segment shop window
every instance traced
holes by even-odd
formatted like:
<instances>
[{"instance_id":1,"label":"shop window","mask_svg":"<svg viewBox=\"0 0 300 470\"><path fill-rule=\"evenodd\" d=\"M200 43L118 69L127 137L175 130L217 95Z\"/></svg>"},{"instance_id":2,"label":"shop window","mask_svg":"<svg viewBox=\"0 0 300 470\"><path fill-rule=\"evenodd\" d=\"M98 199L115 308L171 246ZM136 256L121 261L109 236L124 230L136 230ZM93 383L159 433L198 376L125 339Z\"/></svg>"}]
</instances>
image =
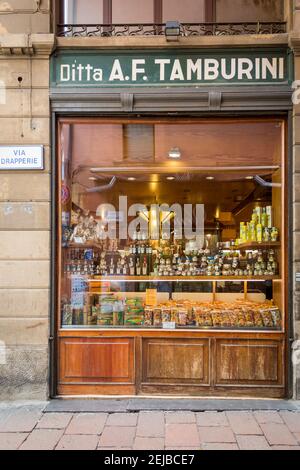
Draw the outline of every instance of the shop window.
<instances>
[{"instance_id":1,"label":"shop window","mask_svg":"<svg viewBox=\"0 0 300 470\"><path fill-rule=\"evenodd\" d=\"M64 24L103 24L103 0L89 0L88 2L85 0L64 0Z\"/></svg>"},{"instance_id":2,"label":"shop window","mask_svg":"<svg viewBox=\"0 0 300 470\"><path fill-rule=\"evenodd\" d=\"M222 22L226 23L231 22L272 22L283 21L284 4L284 0L215 0L216 22Z\"/></svg>"},{"instance_id":3,"label":"shop window","mask_svg":"<svg viewBox=\"0 0 300 470\"><path fill-rule=\"evenodd\" d=\"M154 11L153 0L125 0L112 0L112 23L115 24L142 23L153 23L154 19Z\"/></svg>"},{"instance_id":4,"label":"shop window","mask_svg":"<svg viewBox=\"0 0 300 470\"><path fill-rule=\"evenodd\" d=\"M200 23L205 21L205 0L187 0L179 2L175 2L172 0L163 0L162 9L162 19L164 24L167 21L177 20L182 23Z\"/></svg>"},{"instance_id":5,"label":"shop window","mask_svg":"<svg viewBox=\"0 0 300 470\"><path fill-rule=\"evenodd\" d=\"M285 124L279 119L176 120L160 119L61 120L59 142L61 169L60 195L61 247L59 259L61 273L59 322L62 328L140 328L281 330L284 324L285 306L285 254L281 247L285 242L284 185L284 144Z\"/></svg>"}]
</instances>

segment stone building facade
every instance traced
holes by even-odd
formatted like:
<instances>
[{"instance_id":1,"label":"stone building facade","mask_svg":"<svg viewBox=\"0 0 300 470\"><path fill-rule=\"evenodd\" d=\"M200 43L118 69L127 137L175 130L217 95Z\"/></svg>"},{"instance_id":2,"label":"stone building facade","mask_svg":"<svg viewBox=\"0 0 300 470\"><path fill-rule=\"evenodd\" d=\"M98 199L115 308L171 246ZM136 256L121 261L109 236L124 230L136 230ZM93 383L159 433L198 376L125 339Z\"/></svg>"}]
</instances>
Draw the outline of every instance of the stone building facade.
<instances>
[{"instance_id":1,"label":"stone building facade","mask_svg":"<svg viewBox=\"0 0 300 470\"><path fill-rule=\"evenodd\" d=\"M51 151L52 134L49 92L49 67L50 57L55 47L95 48L170 47L164 37L60 38L55 36L55 16L58 2L47 0L0 0L0 145L23 145L32 144L43 145L45 150L45 170L30 172L0 171L0 399L46 399L49 395L50 371L50 351L49 347L51 306ZM293 123L290 141L293 152L293 194L289 203L293 205L291 222L293 226L293 247L291 251L293 303L290 340L291 352L289 358L291 370L290 396L300 399L300 285L296 280L296 272L300 272L300 104L295 104L293 110ZM249 36L243 35L212 37L198 37L180 38L181 47L264 46L283 44L289 45L294 54L295 80L300 80L300 0L285 0L284 5L283 20L287 22L287 33ZM272 11L272 1L269 6Z\"/></svg>"},{"instance_id":2,"label":"stone building facade","mask_svg":"<svg viewBox=\"0 0 300 470\"><path fill-rule=\"evenodd\" d=\"M45 154L45 170L32 172L0 172L0 225L1 229L0 242L0 332L1 339L0 380L1 398L39 399L48 396L49 356L48 349L49 327L50 240L50 180L51 176L50 155L49 69L49 59L54 43L54 37L51 33L51 5L49 0L36 1L32 0L12 0L8 2L0 2L0 82L1 91L0 114L0 141L2 145L16 145L39 144L44 146Z\"/></svg>"}]
</instances>

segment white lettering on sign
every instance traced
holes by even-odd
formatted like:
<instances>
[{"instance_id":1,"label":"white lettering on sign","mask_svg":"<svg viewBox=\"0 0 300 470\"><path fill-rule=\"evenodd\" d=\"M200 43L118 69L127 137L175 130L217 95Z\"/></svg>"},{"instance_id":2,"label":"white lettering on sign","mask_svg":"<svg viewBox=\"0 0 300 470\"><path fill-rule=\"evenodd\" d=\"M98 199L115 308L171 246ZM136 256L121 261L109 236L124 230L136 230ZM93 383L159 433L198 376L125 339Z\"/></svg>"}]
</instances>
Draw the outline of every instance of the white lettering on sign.
<instances>
[{"instance_id":1,"label":"white lettering on sign","mask_svg":"<svg viewBox=\"0 0 300 470\"><path fill-rule=\"evenodd\" d=\"M43 146L31 146L0 146L0 170L32 170L43 169L44 165L43 158Z\"/></svg>"},{"instance_id":2,"label":"white lettering on sign","mask_svg":"<svg viewBox=\"0 0 300 470\"><path fill-rule=\"evenodd\" d=\"M148 81L148 84L152 82L176 84L182 82L199 83L203 82L224 81L250 82L255 80L271 82L285 80L285 57L226 57L212 58L208 57L200 58L151 58L145 58L126 59L121 57L113 60L111 65L100 67L101 63L89 64L78 63L78 59L69 64L61 63L59 71L59 82L63 84L70 84L74 83L85 84L97 82L117 84L127 82L139 82Z\"/></svg>"}]
</instances>

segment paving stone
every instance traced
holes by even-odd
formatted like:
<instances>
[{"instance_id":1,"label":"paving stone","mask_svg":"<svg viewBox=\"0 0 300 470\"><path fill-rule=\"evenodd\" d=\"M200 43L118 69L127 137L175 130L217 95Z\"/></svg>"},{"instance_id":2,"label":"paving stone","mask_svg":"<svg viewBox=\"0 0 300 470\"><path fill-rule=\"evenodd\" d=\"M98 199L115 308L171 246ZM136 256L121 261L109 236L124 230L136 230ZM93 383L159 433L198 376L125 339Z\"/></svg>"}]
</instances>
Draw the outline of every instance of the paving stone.
<instances>
[{"instance_id":1,"label":"paving stone","mask_svg":"<svg viewBox=\"0 0 300 470\"><path fill-rule=\"evenodd\" d=\"M202 445L202 449L205 450L239 450L239 448L237 444L229 443L203 443Z\"/></svg>"},{"instance_id":2,"label":"paving stone","mask_svg":"<svg viewBox=\"0 0 300 470\"><path fill-rule=\"evenodd\" d=\"M164 439L162 438L153 438L137 437L134 442L133 447L134 450L163 450L164 448Z\"/></svg>"},{"instance_id":3,"label":"paving stone","mask_svg":"<svg viewBox=\"0 0 300 470\"><path fill-rule=\"evenodd\" d=\"M225 427L221 426L217 427L204 427L200 426L198 429L201 444L202 443L235 443L236 441L235 437L230 427Z\"/></svg>"},{"instance_id":4,"label":"paving stone","mask_svg":"<svg viewBox=\"0 0 300 470\"><path fill-rule=\"evenodd\" d=\"M271 450L289 450L289 451L291 450L298 451L300 450L300 446L287 446L279 445L277 446L273 446L272 445Z\"/></svg>"},{"instance_id":5,"label":"paving stone","mask_svg":"<svg viewBox=\"0 0 300 470\"><path fill-rule=\"evenodd\" d=\"M136 426L138 418L138 413L114 413L109 415L107 421L106 420L106 425L111 426L113 425L118 426Z\"/></svg>"},{"instance_id":6,"label":"paving stone","mask_svg":"<svg viewBox=\"0 0 300 470\"><path fill-rule=\"evenodd\" d=\"M21 450L53 450L63 434L63 430L49 429L37 429L32 431L28 437L19 448Z\"/></svg>"},{"instance_id":7,"label":"paving stone","mask_svg":"<svg viewBox=\"0 0 300 470\"><path fill-rule=\"evenodd\" d=\"M171 447L179 446L182 447L188 446L191 447L195 447L200 446L200 443L196 424L188 423L190 424L167 424L166 427L165 438L165 442L166 446Z\"/></svg>"},{"instance_id":8,"label":"paving stone","mask_svg":"<svg viewBox=\"0 0 300 470\"><path fill-rule=\"evenodd\" d=\"M35 411L19 409L14 409L8 414L0 424L0 432L29 432L33 430L41 416L41 411Z\"/></svg>"},{"instance_id":9,"label":"paving stone","mask_svg":"<svg viewBox=\"0 0 300 470\"><path fill-rule=\"evenodd\" d=\"M18 448L27 437L29 435L26 433L0 433L0 450L17 450Z\"/></svg>"},{"instance_id":10,"label":"paving stone","mask_svg":"<svg viewBox=\"0 0 300 470\"><path fill-rule=\"evenodd\" d=\"M116 446L114 447L99 447L95 450L100 451L104 451L121 450L121 451L128 450L132 450L132 447L124 447Z\"/></svg>"},{"instance_id":11,"label":"paving stone","mask_svg":"<svg viewBox=\"0 0 300 470\"><path fill-rule=\"evenodd\" d=\"M207 411L206 412L200 413L196 413L197 425L200 426L229 426L229 423L227 419L226 414L225 412Z\"/></svg>"},{"instance_id":12,"label":"paving stone","mask_svg":"<svg viewBox=\"0 0 300 470\"><path fill-rule=\"evenodd\" d=\"M176 412L166 412L165 415L165 419L167 424L186 423L195 423L196 420L195 413L187 411L180 411Z\"/></svg>"},{"instance_id":13,"label":"paving stone","mask_svg":"<svg viewBox=\"0 0 300 470\"><path fill-rule=\"evenodd\" d=\"M165 447L165 450L173 450L182 451L182 452L186 450L200 451L202 449L198 446L199 447L187 447L189 446L181 447L178 446L174 447Z\"/></svg>"},{"instance_id":14,"label":"paving stone","mask_svg":"<svg viewBox=\"0 0 300 470\"><path fill-rule=\"evenodd\" d=\"M265 424L261 424L261 427L270 445L297 445L297 442L295 438L291 433L286 425L282 424L269 423Z\"/></svg>"},{"instance_id":15,"label":"paving stone","mask_svg":"<svg viewBox=\"0 0 300 470\"><path fill-rule=\"evenodd\" d=\"M97 447L99 436L95 435L63 435L56 448L56 450L95 450Z\"/></svg>"},{"instance_id":16,"label":"paving stone","mask_svg":"<svg viewBox=\"0 0 300 470\"><path fill-rule=\"evenodd\" d=\"M229 421L231 427L235 434L239 434L239 435L243 434L248 435L252 434L255 435L261 435L262 431L260 427L250 412L227 411L226 414Z\"/></svg>"},{"instance_id":17,"label":"paving stone","mask_svg":"<svg viewBox=\"0 0 300 470\"><path fill-rule=\"evenodd\" d=\"M105 426L99 442L99 447L132 447L136 431L135 427L131 427L109 426Z\"/></svg>"},{"instance_id":18,"label":"paving stone","mask_svg":"<svg viewBox=\"0 0 300 470\"><path fill-rule=\"evenodd\" d=\"M162 412L140 412L139 414L137 428L137 436L144 437L164 437L165 430L164 413Z\"/></svg>"},{"instance_id":19,"label":"paving stone","mask_svg":"<svg viewBox=\"0 0 300 470\"><path fill-rule=\"evenodd\" d=\"M66 429L65 434L73 434L71 435L80 434L101 434L108 416L106 413L80 413L74 415L70 423Z\"/></svg>"},{"instance_id":20,"label":"paving stone","mask_svg":"<svg viewBox=\"0 0 300 470\"><path fill-rule=\"evenodd\" d=\"M42 416L36 427L37 428L58 429L63 429L68 426L69 423L72 417L72 413L47 413Z\"/></svg>"},{"instance_id":21,"label":"paving stone","mask_svg":"<svg viewBox=\"0 0 300 470\"><path fill-rule=\"evenodd\" d=\"M272 423L283 424L283 421L280 415L277 411L254 411L253 415L259 424L268 423Z\"/></svg>"},{"instance_id":22,"label":"paving stone","mask_svg":"<svg viewBox=\"0 0 300 470\"><path fill-rule=\"evenodd\" d=\"M300 433L300 413L298 412L290 412L282 411L281 410L280 415L291 432L298 433Z\"/></svg>"},{"instance_id":23,"label":"paving stone","mask_svg":"<svg viewBox=\"0 0 300 470\"><path fill-rule=\"evenodd\" d=\"M271 448L270 447L267 441L264 436L258 435L240 435L236 436L236 437L238 444L238 445L241 450L268 450Z\"/></svg>"}]
</instances>

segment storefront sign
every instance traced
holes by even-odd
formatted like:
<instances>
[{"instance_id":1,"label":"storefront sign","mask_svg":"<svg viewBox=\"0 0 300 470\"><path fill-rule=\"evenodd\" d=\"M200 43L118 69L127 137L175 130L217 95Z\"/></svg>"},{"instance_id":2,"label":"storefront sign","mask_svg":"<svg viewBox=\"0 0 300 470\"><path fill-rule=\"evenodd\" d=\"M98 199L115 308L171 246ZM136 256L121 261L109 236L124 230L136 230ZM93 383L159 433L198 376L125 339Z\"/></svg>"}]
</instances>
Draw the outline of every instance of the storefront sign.
<instances>
[{"instance_id":1,"label":"storefront sign","mask_svg":"<svg viewBox=\"0 0 300 470\"><path fill-rule=\"evenodd\" d=\"M31 146L0 146L0 170L35 170L44 169L43 146Z\"/></svg>"},{"instance_id":2,"label":"storefront sign","mask_svg":"<svg viewBox=\"0 0 300 470\"><path fill-rule=\"evenodd\" d=\"M109 86L109 87L134 85L143 86L151 86L158 85L163 86L223 84L274 84L288 81L289 71L288 49L261 49L251 50L243 49L210 51L201 49L184 51L177 50L135 51L114 52L94 51L62 51L52 58L52 86L68 87L77 86Z\"/></svg>"}]
</instances>

